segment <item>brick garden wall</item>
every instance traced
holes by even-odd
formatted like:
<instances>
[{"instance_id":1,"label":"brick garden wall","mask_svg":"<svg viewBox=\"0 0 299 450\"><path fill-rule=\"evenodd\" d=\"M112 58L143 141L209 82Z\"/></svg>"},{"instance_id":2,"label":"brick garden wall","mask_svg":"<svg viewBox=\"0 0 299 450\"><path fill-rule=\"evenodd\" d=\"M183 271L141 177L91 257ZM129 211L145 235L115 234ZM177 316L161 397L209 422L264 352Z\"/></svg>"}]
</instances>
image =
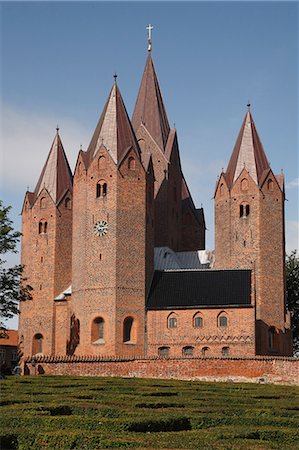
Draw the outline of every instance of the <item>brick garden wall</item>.
<instances>
[{"instance_id":1,"label":"brick garden wall","mask_svg":"<svg viewBox=\"0 0 299 450\"><path fill-rule=\"evenodd\" d=\"M151 378L213 381L230 381L291 384L299 384L299 359L279 357L275 358L267 357L243 358L174 358L170 359L144 358L137 359L129 358L107 358L74 356L70 357L41 357L37 359L35 369L30 365L30 358L25 359L25 373L35 374L42 373L46 375L95 376L105 376Z\"/></svg>"}]
</instances>

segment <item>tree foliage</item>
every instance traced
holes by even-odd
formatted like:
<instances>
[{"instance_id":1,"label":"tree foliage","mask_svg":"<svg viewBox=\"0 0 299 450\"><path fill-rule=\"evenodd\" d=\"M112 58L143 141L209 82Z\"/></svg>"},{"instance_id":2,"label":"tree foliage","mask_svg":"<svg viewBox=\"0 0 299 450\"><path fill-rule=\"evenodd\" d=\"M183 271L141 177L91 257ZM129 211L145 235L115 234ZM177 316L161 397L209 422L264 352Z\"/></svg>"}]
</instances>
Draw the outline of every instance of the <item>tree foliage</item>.
<instances>
[{"instance_id":1,"label":"tree foliage","mask_svg":"<svg viewBox=\"0 0 299 450\"><path fill-rule=\"evenodd\" d=\"M293 250L290 255L287 255L286 262L286 296L287 308L291 311L292 323L293 341L294 353L299 352L299 258L297 254L297 250Z\"/></svg>"},{"instance_id":2,"label":"tree foliage","mask_svg":"<svg viewBox=\"0 0 299 450\"><path fill-rule=\"evenodd\" d=\"M20 239L21 233L13 230L13 224L9 216L10 206L4 207L2 202L0 199L0 328L3 329L5 328L3 320L10 318L19 313L18 302L31 299L31 295L30 293L32 289L30 286L25 284L26 279L22 279L22 275L23 269L22 265L16 265L9 268L5 267L6 260L1 257L8 252L17 253L16 246Z\"/></svg>"}]
</instances>

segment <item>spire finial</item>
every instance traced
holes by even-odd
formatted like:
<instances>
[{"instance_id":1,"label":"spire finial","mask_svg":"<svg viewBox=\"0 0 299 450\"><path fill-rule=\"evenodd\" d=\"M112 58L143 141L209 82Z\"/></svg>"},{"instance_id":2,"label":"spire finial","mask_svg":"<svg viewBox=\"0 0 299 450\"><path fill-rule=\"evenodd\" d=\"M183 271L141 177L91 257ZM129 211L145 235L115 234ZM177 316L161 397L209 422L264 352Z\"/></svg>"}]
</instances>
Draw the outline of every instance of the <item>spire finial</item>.
<instances>
[{"instance_id":1,"label":"spire finial","mask_svg":"<svg viewBox=\"0 0 299 450\"><path fill-rule=\"evenodd\" d=\"M247 104L248 112L250 112L250 108L251 106L250 101L249 99Z\"/></svg>"},{"instance_id":2,"label":"spire finial","mask_svg":"<svg viewBox=\"0 0 299 450\"><path fill-rule=\"evenodd\" d=\"M82 152L82 144L80 144L80 149Z\"/></svg>"},{"instance_id":3,"label":"spire finial","mask_svg":"<svg viewBox=\"0 0 299 450\"><path fill-rule=\"evenodd\" d=\"M117 81L117 74L115 71L113 76L114 78L114 82L116 85Z\"/></svg>"},{"instance_id":4,"label":"spire finial","mask_svg":"<svg viewBox=\"0 0 299 450\"><path fill-rule=\"evenodd\" d=\"M57 124L56 129L57 135L59 132L59 125Z\"/></svg>"},{"instance_id":5,"label":"spire finial","mask_svg":"<svg viewBox=\"0 0 299 450\"><path fill-rule=\"evenodd\" d=\"M152 48L151 37L151 31L153 30L153 26L150 24L145 28L148 30L148 52L151 52Z\"/></svg>"}]
</instances>

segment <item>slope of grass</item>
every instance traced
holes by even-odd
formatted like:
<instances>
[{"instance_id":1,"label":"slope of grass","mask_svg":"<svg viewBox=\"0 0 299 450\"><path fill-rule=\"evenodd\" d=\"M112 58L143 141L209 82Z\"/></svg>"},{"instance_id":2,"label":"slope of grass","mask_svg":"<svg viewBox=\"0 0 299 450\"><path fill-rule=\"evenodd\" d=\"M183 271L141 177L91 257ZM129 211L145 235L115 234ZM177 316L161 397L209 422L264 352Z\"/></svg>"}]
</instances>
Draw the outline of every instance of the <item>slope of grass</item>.
<instances>
[{"instance_id":1,"label":"slope of grass","mask_svg":"<svg viewBox=\"0 0 299 450\"><path fill-rule=\"evenodd\" d=\"M89 449L111 448L188 449L299 449L299 404L298 399L299 387L247 384L191 382L172 380L157 380L108 378L66 377L40 377L11 378L1 381L1 419L0 423L1 435L1 449Z\"/></svg>"}]
</instances>

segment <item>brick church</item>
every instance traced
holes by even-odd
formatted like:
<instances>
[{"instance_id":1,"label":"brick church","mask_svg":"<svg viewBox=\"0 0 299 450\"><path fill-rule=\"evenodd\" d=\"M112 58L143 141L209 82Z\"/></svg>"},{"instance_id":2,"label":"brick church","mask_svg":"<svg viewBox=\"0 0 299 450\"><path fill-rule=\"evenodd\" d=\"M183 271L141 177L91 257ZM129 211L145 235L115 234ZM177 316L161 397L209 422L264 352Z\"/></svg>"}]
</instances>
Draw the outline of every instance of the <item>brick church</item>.
<instances>
[{"instance_id":1,"label":"brick church","mask_svg":"<svg viewBox=\"0 0 299 450\"><path fill-rule=\"evenodd\" d=\"M274 175L263 148L249 106L244 119L228 165L217 181L214 195L215 209L215 253L205 251L205 222L203 209L195 207L182 170L176 129L170 127L151 53L151 43L149 39L148 55L132 119L128 115L117 82L116 77L88 148L79 152L74 172L70 168L58 130L34 191L26 193L22 211L22 262L28 282L33 288L33 300L21 303L19 334L20 346L24 355L53 355L152 356L175 357L186 356L239 357L261 355L292 355L289 317L285 309L284 175Z\"/></svg>"}]
</instances>

